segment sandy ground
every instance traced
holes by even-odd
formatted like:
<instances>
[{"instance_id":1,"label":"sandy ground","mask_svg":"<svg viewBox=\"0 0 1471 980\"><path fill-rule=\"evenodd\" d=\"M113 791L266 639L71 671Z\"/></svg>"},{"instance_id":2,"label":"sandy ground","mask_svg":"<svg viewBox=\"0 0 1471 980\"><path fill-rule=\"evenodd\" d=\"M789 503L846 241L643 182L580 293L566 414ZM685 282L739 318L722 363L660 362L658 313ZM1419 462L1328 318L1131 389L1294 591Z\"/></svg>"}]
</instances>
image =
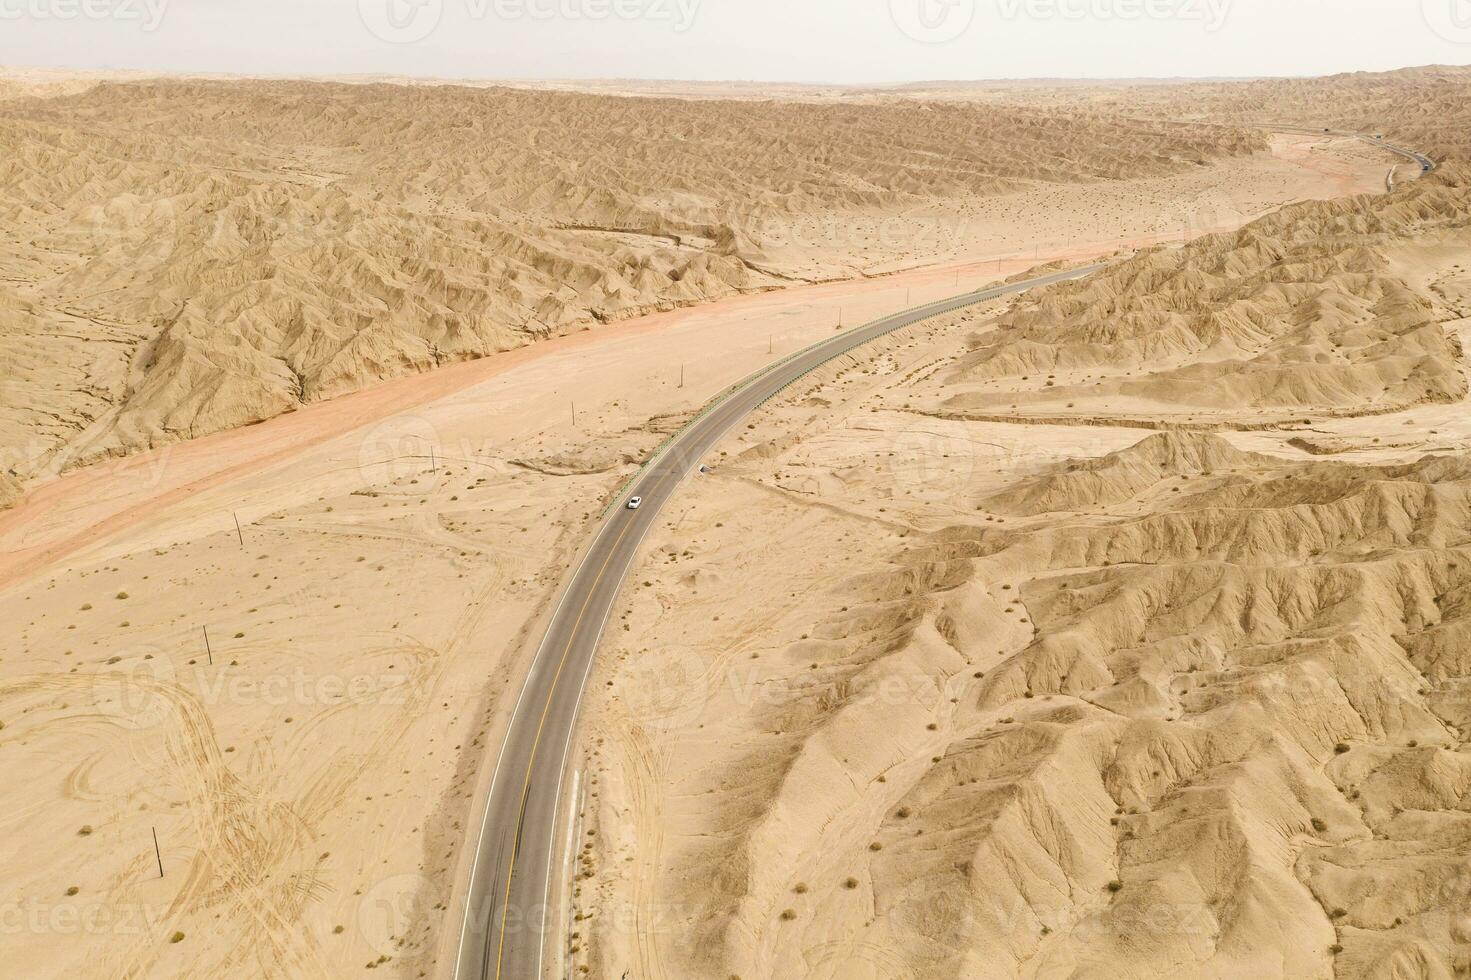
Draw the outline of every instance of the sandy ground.
<instances>
[{"instance_id":1,"label":"sandy ground","mask_svg":"<svg viewBox=\"0 0 1471 980\"><path fill-rule=\"evenodd\" d=\"M908 331L858 353L769 406L654 537L611 644L579 776L587 789L574 904L583 917L564 954L592 976L881 978L996 977L1450 977L1465 968L1467 708L1463 648L1471 468L1466 341L1471 259L1462 179L1451 175L1382 204L1350 237L1334 230L1356 205L1295 208L1234 235L1141 256L1087 282ZM1283 366L1294 384L1228 388ZM1175 372L1203 363L1210 376L1180 387ZM1264 272L1249 255L1283 249ZM1428 344L1399 365L1399 344ZM1227 404L1188 404L1224 390ZM1299 315L1270 308L1279 292Z\"/></svg>"},{"instance_id":2,"label":"sandy ground","mask_svg":"<svg viewBox=\"0 0 1471 980\"><path fill-rule=\"evenodd\" d=\"M0 470L23 483L77 466L246 425L377 384L631 317L801 283L857 278L905 265L1039 248L1036 229L1081 227L1082 187L1105 187L1093 225L1101 235L1150 233L1160 221L1129 229L1121 215L1157 210L1173 229L1217 176L1229 197L1246 186L1292 196L1271 180L1249 180L1260 165L1281 178L1298 168L1272 165L1265 134L1247 127L1137 121L1123 114L946 103L920 105L654 99L481 87L209 79L107 80L75 91L52 79L31 96L0 98L0 131L15 150L1 161L0 352L8 364L0 406Z\"/></svg>"},{"instance_id":3,"label":"sandy ground","mask_svg":"<svg viewBox=\"0 0 1471 980\"><path fill-rule=\"evenodd\" d=\"M0 516L0 614L14 627L0 660L0 750L8 777L0 796L6 890L0 950L21 976L343 976L367 967L410 978L430 968L479 777L498 740L505 690L518 679L536 624L602 502L686 412L760 365L838 328L1047 262L1226 227L1285 201L1379 188L1386 166L1356 144L1277 138L1274 151L1182 177L1026 192L974 212L977 228L949 261L893 275L767 292L620 322L374 387L240 428L33 481L29 494ZM883 503L846 501L845 478L867 499L867 461L886 445L901 459L883 480L914 466L914 437L891 406L864 413L859 444L831 443L790 488L755 462L696 489L650 573L661 585L637 591L612 686L655 693L649 712L663 717L662 686L628 682L622 672L652 663L620 656L659 644L651 630L717 622L722 651L769 657L814 620L801 599L889 555L918 525ZM596 883L612 897L629 881L637 915L682 898L662 899L674 850L703 826L696 807L676 821L661 775L699 758L700 743L652 745L641 727L609 723L589 817L607 836L600 867L629 856L633 874ZM670 575L685 574L683 550L713 553L733 541L735 564L696 579L699 601L668 608ZM638 956L648 975L686 976L659 925L635 954L600 935L598 956ZM805 554L771 570L770 506L791 517L783 544ZM852 371L868 383L928 366L905 355ZM781 963L776 934L752 930L743 962ZM821 390L795 412L815 421L837 403ZM854 840L883 799L875 795L842 830ZM906 750L915 771L942 736L925 734ZM1134 433L1097 429L1089 447L1121 448ZM731 714L718 734L743 747L747 721ZM1039 450L1035 428L1009 441L1023 458ZM860 944L900 950L902 943L871 932ZM813 563L839 540L843 564ZM761 589L740 587L739 567L762 577ZM814 962L850 963L843 944ZM942 484L923 495L953 501L958 489ZM812 861L826 865L838 851L814 846ZM613 850L639 838L638 853Z\"/></svg>"}]
</instances>

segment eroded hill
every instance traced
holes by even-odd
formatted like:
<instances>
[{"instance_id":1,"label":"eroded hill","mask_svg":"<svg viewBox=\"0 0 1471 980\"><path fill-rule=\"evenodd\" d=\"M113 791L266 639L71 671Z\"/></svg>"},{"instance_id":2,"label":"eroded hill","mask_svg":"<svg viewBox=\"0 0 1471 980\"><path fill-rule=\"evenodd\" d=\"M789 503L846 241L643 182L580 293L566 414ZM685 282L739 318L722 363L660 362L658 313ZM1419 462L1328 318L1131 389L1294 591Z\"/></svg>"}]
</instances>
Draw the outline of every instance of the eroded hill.
<instances>
[{"instance_id":1,"label":"eroded hill","mask_svg":"<svg viewBox=\"0 0 1471 980\"><path fill-rule=\"evenodd\" d=\"M0 104L0 131L9 150L1 164L0 345L6 363L0 429L16 479L265 419L381 380L499 351L611 319L804 280L854 276L871 264L956 251L965 236L953 214L966 203L1039 187L1187 173L1219 160L1261 153L1265 137L1236 128L1137 123L1092 112L954 106L689 101L437 86L167 80L101 83L47 97L14 97Z\"/></svg>"},{"instance_id":2,"label":"eroded hill","mask_svg":"<svg viewBox=\"0 0 1471 980\"><path fill-rule=\"evenodd\" d=\"M575 898L590 923L572 956L602 975L864 978L1300 976L1448 978L1466 970L1471 711L1463 646L1471 584L1471 424L1462 337L1471 322L1471 244L1463 170L1453 165L1391 196L1295 206L1234 233L1140 254L1090 279L898 333L795 386L734 442L715 474L691 488L691 506L659 532L611 647L587 764L595 793L584 816L596 830ZM664 929L622 928L656 914Z\"/></svg>"}]
</instances>

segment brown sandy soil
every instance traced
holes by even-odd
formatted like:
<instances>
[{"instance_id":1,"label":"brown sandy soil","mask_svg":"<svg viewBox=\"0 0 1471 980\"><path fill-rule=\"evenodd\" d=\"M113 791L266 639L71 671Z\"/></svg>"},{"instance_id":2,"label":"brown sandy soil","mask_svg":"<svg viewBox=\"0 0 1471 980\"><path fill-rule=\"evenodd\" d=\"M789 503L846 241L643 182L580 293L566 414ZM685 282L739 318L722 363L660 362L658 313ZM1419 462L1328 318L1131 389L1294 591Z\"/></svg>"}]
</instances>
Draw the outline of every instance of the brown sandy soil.
<instances>
[{"instance_id":1,"label":"brown sandy soil","mask_svg":"<svg viewBox=\"0 0 1471 980\"><path fill-rule=\"evenodd\" d=\"M1229 228L1287 201L1381 187L1386 163L1352 142L1263 136L1265 151L1214 155L1205 167L1095 147L1079 172L1019 177L1005 195L962 153L915 188L860 188L849 229L893 210L887 194L977 222L949 252L927 239L862 249L829 234L812 247L772 240L775 267L848 276L933 262L891 275L747 294L714 274L688 293L612 297L613 260L708 271L730 257L628 241L626 232L548 231L545 212L506 214L529 191L488 179L496 166L427 142L443 169L427 171L331 141L368 117L388 127L466 94L353 88L348 119L328 119L312 85L161 82L95 87L84 100L13 98L0 111L0 125L28 134L26 159L9 161L4 249L4 449L23 464L0 491L25 496L0 517L0 613L13 632L0 657L0 825L6 888L0 956L23 976L338 977L367 967L407 978L431 969L478 779L502 732L505 689L519 678L540 617L603 502L675 424L731 381L835 329L1045 263ZM753 480L718 478L729 491L727 525L765 543L766 505L798 499L787 545L808 544L807 561L768 571L769 546L747 552L759 615L690 603L726 623L743 654L773 650L809 614L776 600L809 582L836 583L841 569L810 564L837 540L854 573L919 539L890 503L865 504L873 449L821 421L812 438L831 440L791 491L761 485L761 462L743 461ZM883 480L921 464L912 425L987 439L1034 464L1128 447L1141 433L1125 428L1065 429L934 419L889 405L854 413L886 453ZM680 824L596 818L611 840L657 824L636 860L639 916L664 892L659 862L705 819L692 809ZM492 305L534 295L574 267L587 275L540 330L476 333ZM183 245L154 253L149 236L82 247L75 237L88 209L96 191L133 227L179 218ZM567 218L625 219L636 183L612 201L590 193ZM563 332L536 345L327 398L393 376ZM365 239L325 247L299 232L338 217ZM547 108L542 96L478 93L512 118ZM846 385L892 378L902 360L895 353L848 371ZM636 209L641 237L701 211ZM50 194L92 163L99 186L72 199ZM784 189L830 215L831 182ZM147 128L188 109L176 137L193 162ZM1041 114L1037 126L1073 124L1109 133L1110 119ZM447 358L400 356L452 335L465 342ZM238 109L257 126L243 150L221 114ZM843 400L819 391L820 401L782 409L827 419ZM645 806L663 805L668 789L650 779L629 784ZM946 507L989 484L924 490ZM719 302L631 319L638 310L724 296ZM550 145L520 161L529 173L566 151ZM851 523L848 540L830 537L813 512ZM618 728L606 753L618 756L644 729ZM676 747L640 741L655 773ZM572 333L590 308L622 321ZM525 292L485 286L502 274L525 277ZM769 191L750 179L721 192L760 198ZM639 954L679 962L661 938ZM929 140L966 115L916 127ZM446 269L471 269L443 301ZM805 707L781 724L789 741L804 725ZM34 201L55 199L62 206L43 223ZM578 119L590 96L557 103ZM55 472L121 450L134 455ZM749 747L734 715L731 745ZM747 806L768 802L753 782ZM818 960L844 962L841 945Z\"/></svg>"},{"instance_id":2,"label":"brown sandy soil","mask_svg":"<svg viewBox=\"0 0 1471 980\"><path fill-rule=\"evenodd\" d=\"M2 798L10 904L24 914L20 931L0 934L0 952L34 976L86 975L103 953L121 952L119 975L333 976L388 955L387 975L416 976L432 957L469 817L472 787L503 722L501 693L523 671L526 643L601 504L668 430L705 399L779 355L831 334L839 315L861 321L956 291L948 268L750 296L634 320L384 385L253 426L78 470L40 487L0 518L0 613L19 630L0 662L0 746L13 777ZM960 268L966 283L1019 272L1031 259ZM149 861L154 826L164 846L166 878ZM208 627L215 663L203 649Z\"/></svg>"},{"instance_id":3,"label":"brown sandy soil","mask_svg":"<svg viewBox=\"0 0 1471 980\"><path fill-rule=\"evenodd\" d=\"M1378 186L1382 161L1360 147L1331 148L1339 172L1312 174L1292 142L1237 127L1142 123L1117 113L960 104L691 101L469 87L209 79L102 81L79 92L45 78L28 82L36 93L0 100L0 130L13 148L0 171L0 350L8 365L0 405L1 468L23 483L112 455L133 453L251 423L368 386L634 315L808 281L870 276L920 264L1052 250L1079 242L1198 232L1205 213L1236 221L1289 201Z\"/></svg>"},{"instance_id":4,"label":"brown sandy soil","mask_svg":"<svg viewBox=\"0 0 1471 980\"><path fill-rule=\"evenodd\" d=\"M584 917L568 954L594 976L883 978L999 977L1451 977L1467 969L1469 703L1463 659L1471 553L1471 412L1462 342L1471 305L1471 225L1464 171L1453 165L1389 197L1295 206L1234 233L1144 253L1088 280L1023 297L1008 312L963 313L863 350L771 403L656 537L623 609L582 764L591 845L581 854L575 904Z\"/></svg>"},{"instance_id":5,"label":"brown sandy soil","mask_svg":"<svg viewBox=\"0 0 1471 980\"><path fill-rule=\"evenodd\" d=\"M741 299L726 308L681 311L375 389L253 427L68 475L4 515L8 584L0 608L17 633L0 660L0 742L8 776L3 804L7 906L23 917L0 937L5 958L26 975L340 976L388 955L387 975L417 976L436 941L486 747L498 741L500 695L522 668L523 645L606 496L699 401L779 354L831 333L833 312L825 297L787 293ZM867 317L901 303L889 283L831 286ZM159 829L167 875L159 881L150 838ZM705 338L713 328L728 344L714 353ZM950 277L927 288L948 294ZM243 522L242 548L231 511Z\"/></svg>"},{"instance_id":6,"label":"brown sandy soil","mask_svg":"<svg viewBox=\"0 0 1471 980\"><path fill-rule=\"evenodd\" d=\"M1279 123L1377 133L1438 159L1467 159L1471 154L1471 137L1460 122L1471 86L1471 66L1420 66L1388 72L1360 72L1313 78L1208 81L1162 84L1076 82L1060 84L1043 81L1027 84L959 82L932 86L917 86L892 94L898 97L1030 106L1052 110L1085 105L1095 109L1111 109L1152 118L1235 124Z\"/></svg>"}]
</instances>

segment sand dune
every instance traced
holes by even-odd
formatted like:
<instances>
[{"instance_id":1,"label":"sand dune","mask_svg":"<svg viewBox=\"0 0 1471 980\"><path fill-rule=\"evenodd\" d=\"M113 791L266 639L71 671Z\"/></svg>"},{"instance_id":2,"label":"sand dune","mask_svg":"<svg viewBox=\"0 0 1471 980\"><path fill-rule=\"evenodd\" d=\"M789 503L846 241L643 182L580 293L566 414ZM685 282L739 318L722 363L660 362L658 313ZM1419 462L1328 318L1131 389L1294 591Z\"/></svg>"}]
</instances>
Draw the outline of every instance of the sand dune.
<instances>
[{"instance_id":1,"label":"sand dune","mask_svg":"<svg viewBox=\"0 0 1471 980\"><path fill-rule=\"evenodd\" d=\"M0 110L8 153L0 173L0 209L10 230L3 254L7 389L4 443L22 447L19 478L246 424L389 378L487 354L608 320L801 280L852 277L857 268L941 251L957 220L934 211L1036 187L1170 175L1264 150L1264 137L1237 129L1135 123L1113 115L948 105L868 106L635 99L519 90L284 82L150 81L94 83L80 92L8 99Z\"/></svg>"},{"instance_id":2,"label":"sand dune","mask_svg":"<svg viewBox=\"0 0 1471 980\"><path fill-rule=\"evenodd\" d=\"M1435 64L1385 72L1354 72L1320 77L1142 83L1131 81L1105 82L1039 80L1031 83L982 82L921 85L894 92L894 96L1017 105L1054 109L1085 106L1094 111L1120 109L1152 118L1240 124L1278 123L1314 127L1329 127L1370 134L1379 133L1438 159L1467 159L1471 154L1471 142L1460 122L1471 85L1471 67Z\"/></svg>"},{"instance_id":3,"label":"sand dune","mask_svg":"<svg viewBox=\"0 0 1471 980\"><path fill-rule=\"evenodd\" d=\"M1091 278L896 335L793 388L741 436L715 479L692 487L690 509L662 530L627 607L586 764L597 791L583 817L598 831L576 898L592 922L572 956L598 976L736 977L1451 977L1466 964L1465 626L1471 493L1467 432L1437 429L1464 415L1469 393L1462 345L1471 247L1463 166L1457 161L1390 196L1305 204L1179 248L1149 249ZM653 909L668 927L650 936L625 926ZM661 712L639 691L660 677Z\"/></svg>"},{"instance_id":4,"label":"sand dune","mask_svg":"<svg viewBox=\"0 0 1471 980\"><path fill-rule=\"evenodd\" d=\"M1459 340L1440 328L1446 307L1403 252L1463 241L1471 226L1464 172L1456 164L1391 197L1302 204L1252 224L1233 235L1210 236L1178 250L1153 250L1084 283L1021 301L951 372L957 391L947 404L956 409L991 411L1014 404L1022 387L1029 402L1073 414L1146 405L1164 413L1207 408L1219 414L1312 410L1348 413L1395 410L1420 401L1454 402L1466 395Z\"/></svg>"},{"instance_id":5,"label":"sand dune","mask_svg":"<svg viewBox=\"0 0 1471 980\"><path fill-rule=\"evenodd\" d=\"M576 768L585 794L568 969L637 978L1125 976L1448 976L1464 958L1464 531L1471 503L1461 339L1471 302L1462 171L1454 167L1388 197L1303 205L1252 223L1283 203L1380 189L1391 161L1360 142L1245 131L1246 108L1220 108L1225 125L1168 122L1186 96L1142 86L1132 109L1105 90L1012 86L1009 95L791 92L791 98L620 99L581 92L240 80L5 79L0 248L0 501L33 490L0 524L12 553L1 603L19 638L0 658L0 742L14 786L0 801L8 876L27 906L134 914L93 935L44 929L8 938L7 960L25 972L214 976L432 975L478 798L540 621L598 512L665 434L724 386L835 328L1041 264L1147 249L1095 279L906 330L823 369L739 429L656 532L600 655ZM167 876L156 878L151 830L159 830ZM48 483L57 470L138 452ZM624 324L636 313L724 301ZM1153 244L1223 230L1181 250Z\"/></svg>"},{"instance_id":6,"label":"sand dune","mask_svg":"<svg viewBox=\"0 0 1471 980\"><path fill-rule=\"evenodd\" d=\"M1426 961L1425 977L1454 961L1465 804L1457 777L1466 712L1457 647L1471 512L1471 457L1459 454L1391 468L1295 463L1240 451L1216 435L1160 434L1101 459L1078 459L986 499L991 514L1089 512L1007 530L991 516L915 535L902 529L946 514L904 499L885 516L883 482L866 485L872 505L780 492L791 470L821 464L792 450L742 464L735 476L774 482L775 495L701 490L692 556L651 566L655 595L685 594L694 607L656 613L636 598L621 658L637 662L716 608L735 623L684 653L671 702L706 705L692 716L631 721L662 746L651 772L606 749L593 765L613 787L599 819L616 825L625 787L662 801L659 820L683 829L640 874L660 875L655 897L688 915L659 942L666 975L1009 976L1380 975L1389 961ZM740 580L721 575L764 547L769 606L736 596ZM606 973L644 962L627 934L604 932L593 956ZM589 908L621 908L619 849L598 867L608 892ZM616 672L606 731L617 732L631 695ZM764 515L781 516L784 538L742 543ZM820 539L849 551L835 566L802 557ZM757 621L767 628L727 647Z\"/></svg>"}]
</instances>

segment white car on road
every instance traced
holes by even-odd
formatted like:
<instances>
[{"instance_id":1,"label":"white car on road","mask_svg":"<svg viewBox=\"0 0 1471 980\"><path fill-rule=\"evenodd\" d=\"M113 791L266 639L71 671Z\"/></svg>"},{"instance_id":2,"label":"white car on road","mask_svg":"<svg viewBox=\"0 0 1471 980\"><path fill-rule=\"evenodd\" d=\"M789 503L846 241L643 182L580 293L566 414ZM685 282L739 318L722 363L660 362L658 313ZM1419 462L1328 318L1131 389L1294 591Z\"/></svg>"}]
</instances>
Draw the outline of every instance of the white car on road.
<instances>
[{"instance_id":1,"label":"white car on road","mask_svg":"<svg viewBox=\"0 0 1471 980\"><path fill-rule=\"evenodd\" d=\"M643 502L641 497L636 496L628 500L627 509L632 510L636 510L640 508Z\"/></svg>"}]
</instances>

